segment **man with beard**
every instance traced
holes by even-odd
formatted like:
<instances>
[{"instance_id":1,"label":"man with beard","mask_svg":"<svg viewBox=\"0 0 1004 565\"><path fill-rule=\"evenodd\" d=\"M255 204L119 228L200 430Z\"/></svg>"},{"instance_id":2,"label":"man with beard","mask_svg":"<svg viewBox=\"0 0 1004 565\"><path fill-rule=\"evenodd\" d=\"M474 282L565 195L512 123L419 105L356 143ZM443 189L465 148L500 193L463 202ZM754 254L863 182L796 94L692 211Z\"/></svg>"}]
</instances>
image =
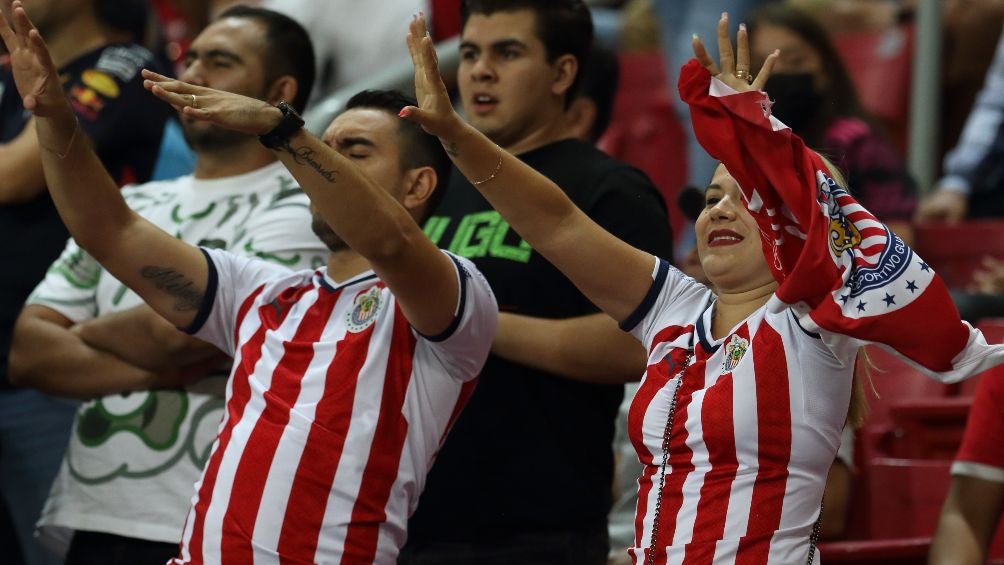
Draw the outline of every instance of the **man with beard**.
<instances>
[{"instance_id":1,"label":"man with beard","mask_svg":"<svg viewBox=\"0 0 1004 565\"><path fill-rule=\"evenodd\" d=\"M0 237L6 244L0 248L0 262L5 266L0 277L0 482L0 507L6 501L27 565L54 564L32 537L34 525L60 463L77 404L11 385L7 377L8 353L13 327L24 301L66 244L68 235L46 191L35 128L17 93L8 67L0 62ZM52 51L63 87L81 124L81 134L93 144L101 160L119 185L179 175L191 171L191 157L171 111L144 95L139 69L157 64L152 54L138 44L145 29L146 11L142 0L32 0L26 8L52 41ZM10 0L0 0L0 11L9 9Z\"/></svg>"},{"instance_id":2,"label":"man with beard","mask_svg":"<svg viewBox=\"0 0 1004 565\"><path fill-rule=\"evenodd\" d=\"M226 363L218 350L173 328L72 241L29 300L18 321L12 351L11 377L17 382L53 394L94 400L81 405L64 460L39 523L44 540L57 543L61 551L74 531L66 563L163 563L176 554L193 485L198 480L222 415ZM253 137L182 117L183 131L196 156L195 174L174 180L126 187L123 194L131 207L153 223L186 242L262 258L294 269L322 264L326 249L310 230L309 200L276 157ZM274 102L285 99L302 110L314 76L313 53L306 31L287 17L261 9L237 8L226 13L197 37L187 55L189 65L183 76L187 81ZM186 388L166 390L208 373L214 376ZM143 90L143 101L171 109Z\"/></svg>"}]
</instances>

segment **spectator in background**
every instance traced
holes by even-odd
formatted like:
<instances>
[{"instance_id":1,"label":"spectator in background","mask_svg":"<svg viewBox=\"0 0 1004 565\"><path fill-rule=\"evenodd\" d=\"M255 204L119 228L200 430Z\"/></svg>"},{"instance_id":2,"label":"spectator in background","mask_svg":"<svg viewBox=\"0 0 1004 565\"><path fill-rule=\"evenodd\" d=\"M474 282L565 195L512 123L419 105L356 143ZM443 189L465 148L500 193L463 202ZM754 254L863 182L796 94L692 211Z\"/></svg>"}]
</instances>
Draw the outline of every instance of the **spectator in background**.
<instances>
[{"instance_id":1,"label":"spectator in background","mask_svg":"<svg viewBox=\"0 0 1004 565\"><path fill-rule=\"evenodd\" d=\"M0 262L7 267L0 274L0 493L7 502L28 565L59 562L53 557L47 556L32 537L34 526L60 463L75 412L75 403L54 399L36 391L10 387L7 377L8 351L15 320L26 298L64 248L68 235L47 192L34 123L22 105L7 67L0 69L0 239L7 243L0 250ZM137 44L141 38L135 37L137 3L129 0L81 0L73 2L31 2L25 7L46 34L68 98L80 124L80 135L86 135L119 185L173 176L190 171L191 159L171 110L144 92L139 71L145 66L159 68L152 53ZM2 1L0 7L9 16L10 2Z\"/></svg>"},{"instance_id":2,"label":"spectator in background","mask_svg":"<svg viewBox=\"0 0 1004 565\"><path fill-rule=\"evenodd\" d=\"M932 565L981 565L987 562L989 549L1004 509L1004 449L1000 443L1004 433L1004 416L1001 411L1004 400L1004 379L996 374L987 374L980 381L968 419L962 443L951 468L952 479L933 540L928 563Z\"/></svg>"},{"instance_id":3,"label":"spectator in background","mask_svg":"<svg viewBox=\"0 0 1004 565\"><path fill-rule=\"evenodd\" d=\"M39 523L42 539L63 554L68 548L67 565L98 563L163 563L175 556L192 494L222 417L227 364L219 350L172 327L72 241L35 291L18 320L12 350L11 378L49 393L92 400L81 405L67 451ZM253 136L238 134L182 116L184 132L196 155L195 174L170 181L130 186L122 192L131 206L151 222L188 243L259 257L292 268L310 268L322 264L327 251L312 231L308 199L276 157ZM314 69L311 45L305 30L288 17L260 8L233 8L198 35L187 54L188 66L181 79L270 101L286 99L302 111L312 83ZM176 388L207 374L215 377L183 389Z\"/></svg>"},{"instance_id":4,"label":"spectator in background","mask_svg":"<svg viewBox=\"0 0 1004 565\"><path fill-rule=\"evenodd\" d=\"M970 218L1004 217L1004 33L999 39L993 61L986 77L985 82L967 119L958 143L944 158L944 176L938 181L935 191L924 199L917 211L916 220L920 222L943 222L954 223Z\"/></svg>"},{"instance_id":5,"label":"spectator in background","mask_svg":"<svg viewBox=\"0 0 1004 565\"><path fill-rule=\"evenodd\" d=\"M210 9L217 11L226 6L237 3L257 5L288 15L305 27L311 36L317 58L317 79L310 99L316 102L338 89L379 74L386 69L410 61L404 40L407 33L409 17L421 11L428 12L428 0L381 0L374 2L355 0L212 0Z\"/></svg>"},{"instance_id":6,"label":"spectator in background","mask_svg":"<svg viewBox=\"0 0 1004 565\"><path fill-rule=\"evenodd\" d=\"M775 69L764 88L774 102L772 113L804 139L807 145L828 156L846 175L851 192L862 205L884 222L893 224L910 222L915 210L917 199L916 185L907 170L903 159L874 124L859 102L853 85L824 27L806 12L784 4L771 4L749 13L747 21L754 65L760 64L776 49L782 50Z\"/></svg>"},{"instance_id":7,"label":"spectator in background","mask_svg":"<svg viewBox=\"0 0 1004 565\"><path fill-rule=\"evenodd\" d=\"M691 37L695 31L713 28L719 20L722 11L726 9L739 18L732 18L737 22L745 21L740 17L758 6L774 0L729 0L725 2L714 2L706 0L642 0L651 3L659 26L660 38L666 69L667 82L673 89L677 83L681 67L692 57ZM697 141L690 127L684 127L687 137L687 184L703 187L714 174L718 163L707 154ZM673 101L680 124L690 124L690 109L675 95Z\"/></svg>"},{"instance_id":8,"label":"spectator in background","mask_svg":"<svg viewBox=\"0 0 1004 565\"><path fill-rule=\"evenodd\" d=\"M596 144L603 135L610 123L618 85L619 65L615 52L594 42L592 49L581 70L581 83L574 98L570 103L565 113L568 121L568 131L571 136L591 144Z\"/></svg>"},{"instance_id":9,"label":"spectator in background","mask_svg":"<svg viewBox=\"0 0 1004 565\"><path fill-rule=\"evenodd\" d=\"M604 565L608 551L606 518L611 498L613 427L625 382L639 379L645 367L645 351L586 299L576 287L513 230L461 174L454 170L445 198L424 227L435 243L472 260L493 286L501 309L498 334L475 391L440 452L410 526L408 542L400 565L503 564ZM657 254L671 254L671 234L660 194L643 173L608 157L588 143L575 139L566 113L575 98L593 35L589 11L581 0L468 0L464 6L458 79L461 100L470 123L505 150L556 181L586 214L620 237Z\"/></svg>"}]
</instances>

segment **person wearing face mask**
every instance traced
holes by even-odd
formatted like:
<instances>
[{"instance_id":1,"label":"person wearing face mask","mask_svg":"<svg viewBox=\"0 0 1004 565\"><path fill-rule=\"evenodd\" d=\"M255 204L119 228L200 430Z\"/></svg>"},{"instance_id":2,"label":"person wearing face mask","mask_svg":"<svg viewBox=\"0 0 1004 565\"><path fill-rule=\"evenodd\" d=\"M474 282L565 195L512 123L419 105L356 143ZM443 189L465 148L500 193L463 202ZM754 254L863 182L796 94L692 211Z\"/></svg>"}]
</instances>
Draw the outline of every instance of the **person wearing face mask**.
<instances>
[{"instance_id":1,"label":"person wearing face mask","mask_svg":"<svg viewBox=\"0 0 1004 565\"><path fill-rule=\"evenodd\" d=\"M846 175L855 197L880 219L895 226L896 222L909 222L916 208L918 196L916 183L907 170L903 158L880 131L861 104L853 84L824 27L805 12L782 3L768 5L751 13L747 20L753 61L763 62L776 48L781 50L774 73L765 85L765 90L773 101L772 114L785 123L811 147L828 156Z\"/></svg>"}]
</instances>

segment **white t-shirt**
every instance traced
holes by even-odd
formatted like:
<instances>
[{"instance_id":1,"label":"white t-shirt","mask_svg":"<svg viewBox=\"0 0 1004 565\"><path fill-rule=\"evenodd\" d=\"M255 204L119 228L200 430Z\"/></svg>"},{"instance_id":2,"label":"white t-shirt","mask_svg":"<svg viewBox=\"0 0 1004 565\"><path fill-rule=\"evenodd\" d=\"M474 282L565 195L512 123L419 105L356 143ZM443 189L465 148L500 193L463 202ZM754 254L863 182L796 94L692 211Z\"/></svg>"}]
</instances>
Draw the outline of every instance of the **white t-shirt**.
<instances>
[{"instance_id":1,"label":"white t-shirt","mask_svg":"<svg viewBox=\"0 0 1004 565\"><path fill-rule=\"evenodd\" d=\"M187 392L162 390L113 395L85 403L79 409L64 460L40 520L41 536L62 551L71 529L105 532L130 537L166 542L178 542L195 481L200 476L221 419L224 373L193 385ZM324 263L328 250L311 231L307 197L279 162L243 175L217 180L198 180L191 176L123 188L123 194L131 207L154 224L187 242L266 258L277 264L299 269ZM28 303L48 306L77 323L142 304L141 299L104 270L72 241L31 296Z\"/></svg>"},{"instance_id":2,"label":"white t-shirt","mask_svg":"<svg viewBox=\"0 0 1004 565\"><path fill-rule=\"evenodd\" d=\"M270 264L214 250L207 251L212 272L205 302L190 331L234 356L234 369L228 382L225 418L192 504L176 565L211 563L358 563L393 564L406 538L407 521L417 504L429 469L447 431L468 398L489 351L497 321L497 305L487 282L470 261L449 254L456 269L460 292L453 325L436 337L421 336L411 327L392 293L371 270L341 282L332 280L323 269L291 273Z\"/></svg>"}]
</instances>

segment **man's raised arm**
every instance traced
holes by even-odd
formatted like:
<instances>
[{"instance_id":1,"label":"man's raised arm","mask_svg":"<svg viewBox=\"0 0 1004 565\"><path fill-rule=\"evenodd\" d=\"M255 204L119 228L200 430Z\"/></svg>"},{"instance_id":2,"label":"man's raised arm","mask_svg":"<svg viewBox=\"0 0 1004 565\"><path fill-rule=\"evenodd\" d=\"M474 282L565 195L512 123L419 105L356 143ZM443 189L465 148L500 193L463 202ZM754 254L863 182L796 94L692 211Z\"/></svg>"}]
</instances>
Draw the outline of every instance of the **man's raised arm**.
<instances>
[{"instance_id":1,"label":"man's raised arm","mask_svg":"<svg viewBox=\"0 0 1004 565\"><path fill-rule=\"evenodd\" d=\"M395 296L409 322L417 331L429 336L438 336L450 327L457 312L460 288L457 271L450 261L426 236L402 203L371 179L351 161L300 126L274 148L278 157L296 179L326 223L351 249L365 258ZM182 110L185 115L248 134L263 135L273 131L284 119L284 112L264 101L186 83L143 70L147 88L157 96Z\"/></svg>"},{"instance_id":2,"label":"man's raised arm","mask_svg":"<svg viewBox=\"0 0 1004 565\"><path fill-rule=\"evenodd\" d=\"M208 279L208 265L198 248L182 243L135 214L121 197L117 187L80 131L80 126L63 93L57 72L42 37L29 20L19 0L12 4L13 28L0 13L0 35L10 54L12 71L25 108L34 113L45 174L50 193L65 224L80 246L85 249L111 273L140 295L153 309L177 326L185 327L191 324L202 302Z\"/></svg>"}]
</instances>

